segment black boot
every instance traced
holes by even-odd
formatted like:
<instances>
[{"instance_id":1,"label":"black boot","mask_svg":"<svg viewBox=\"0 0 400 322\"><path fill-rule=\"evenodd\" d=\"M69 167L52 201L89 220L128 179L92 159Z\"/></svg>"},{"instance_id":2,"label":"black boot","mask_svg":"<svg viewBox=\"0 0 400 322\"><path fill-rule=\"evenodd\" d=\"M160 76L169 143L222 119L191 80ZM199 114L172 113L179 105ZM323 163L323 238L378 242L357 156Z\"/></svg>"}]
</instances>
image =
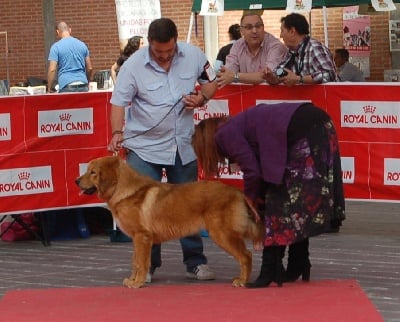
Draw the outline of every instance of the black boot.
<instances>
[{"instance_id":1,"label":"black boot","mask_svg":"<svg viewBox=\"0 0 400 322\"><path fill-rule=\"evenodd\" d=\"M303 281L310 281L310 273L311 265L309 259L309 238L289 246L288 258L288 262L287 269L285 275L284 282L293 282L297 280L301 276Z\"/></svg>"},{"instance_id":2,"label":"black boot","mask_svg":"<svg viewBox=\"0 0 400 322\"><path fill-rule=\"evenodd\" d=\"M279 285L277 286L282 286L283 281L284 277L284 268L282 263L282 259L284 255L285 250L285 246L272 246L268 247L264 247L263 251L262 260L261 270L259 276L254 282L245 284L247 288L259 288L268 287L271 282L274 281Z\"/></svg>"}]
</instances>

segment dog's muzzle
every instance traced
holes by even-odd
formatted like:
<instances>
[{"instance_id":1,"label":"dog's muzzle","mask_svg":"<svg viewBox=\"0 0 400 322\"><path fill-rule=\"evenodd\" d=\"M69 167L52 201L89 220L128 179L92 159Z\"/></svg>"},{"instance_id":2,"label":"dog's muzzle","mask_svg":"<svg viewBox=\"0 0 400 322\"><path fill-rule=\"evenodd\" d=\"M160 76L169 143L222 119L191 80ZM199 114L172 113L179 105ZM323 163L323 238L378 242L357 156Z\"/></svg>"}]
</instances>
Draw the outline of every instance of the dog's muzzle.
<instances>
[{"instance_id":1,"label":"dog's muzzle","mask_svg":"<svg viewBox=\"0 0 400 322\"><path fill-rule=\"evenodd\" d=\"M75 182L81 190L81 192L85 194L90 195L94 194L97 190L98 189L94 186L87 188L83 188L80 184L80 182L81 178L77 178L75 181Z\"/></svg>"}]
</instances>

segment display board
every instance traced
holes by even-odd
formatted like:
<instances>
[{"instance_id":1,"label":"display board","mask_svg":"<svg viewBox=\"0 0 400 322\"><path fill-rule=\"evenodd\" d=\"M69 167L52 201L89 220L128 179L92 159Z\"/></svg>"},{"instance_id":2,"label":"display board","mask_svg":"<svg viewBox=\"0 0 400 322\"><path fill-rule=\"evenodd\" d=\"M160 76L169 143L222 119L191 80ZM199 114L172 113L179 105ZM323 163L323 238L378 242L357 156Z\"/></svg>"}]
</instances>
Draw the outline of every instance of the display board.
<instances>
[{"instance_id":1,"label":"display board","mask_svg":"<svg viewBox=\"0 0 400 322\"><path fill-rule=\"evenodd\" d=\"M287 0L226 0L224 2L224 7L225 11L234 10L264 9L285 9L287 5ZM362 4L370 4L372 0L312 0L312 8L333 7L341 7L357 5ZM199 12L201 8L202 1L206 1L208 0L193 0L192 11L195 12ZM399 0L392 1L395 3L399 2ZM209 1L211 3L214 1Z\"/></svg>"},{"instance_id":2,"label":"display board","mask_svg":"<svg viewBox=\"0 0 400 322\"><path fill-rule=\"evenodd\" d=\"M93 158L108 155L107 146L111 131L109 127L110 100L111 92L101 91L88 93L73 93L7 97L0 97L0 214L5 214L103 204L96 196L80 195L74 181L86 168L88 162ZM337 129L342 159L342 172L345 188L346 199L354 199L399 202L400 195L400 86L395 83L360 83L344 84L336 84L293 86L295 87L238 84L227 86L217 92L214 98L205 106L195 110L194 119L197 124L201 119L219 115L228 114L233 115L258 103L274 103L286 101L300 101L311 102L330 113ZM241 173L228 174L227 169L221 169L223 180L236 185L241 182Z\"/></svg>"}]
</instances>

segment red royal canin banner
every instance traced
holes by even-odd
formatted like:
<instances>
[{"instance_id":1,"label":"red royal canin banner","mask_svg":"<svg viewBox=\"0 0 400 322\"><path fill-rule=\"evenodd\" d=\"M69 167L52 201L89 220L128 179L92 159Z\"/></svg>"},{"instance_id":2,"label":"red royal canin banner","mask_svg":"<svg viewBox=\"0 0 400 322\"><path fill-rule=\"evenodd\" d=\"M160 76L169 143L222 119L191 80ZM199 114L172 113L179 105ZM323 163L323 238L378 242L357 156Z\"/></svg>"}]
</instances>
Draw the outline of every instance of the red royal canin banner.
<instances>
[{"instance_id":1,"label":"red royal canin banner","mask_svg":"<svg viewBox=\"0 0 400 322\"><path fill-rule=\"evenodd\" d=\"M104 204L95 196L80 196L74 181L86 168L87 164L91 159L111 154L107 151L107 145L110 135L109 120L111 92L100 92L53 94L28 96L0 97L0 214L10 214L70 207L100 205ZM214 98L205 106L197 109L194 114L195 124L205 118L219 115L234 114L259 103L295 102L300 101L310 102L329 112L337 129L342 159L342 171L346 198L354 199L398 202L400 198L400 93L398 85L390 83L334 84L286 87L282 86L254 85L236 85L227 86L217 92ZM241 186L241 171L229 174L226 166L221 166L221 178L228 183Z\"/></svg>"},{"instance_id":2,"label":"red royal canin banner","mask_svg":"<svg viewBox=\"0 0 400 322\"><path fill-rule=\"evenodd\" d=\"M71 207L82 205L104 205L96 196L79 196L79 190L74 181L79 174L84 172L89 161L94 158L111 154L106 149L109 136L109 103L111 92L95 92L91 93L73 93L10 97L0 97L0 214L8 214Z\"/></svg>"}]
</instances>

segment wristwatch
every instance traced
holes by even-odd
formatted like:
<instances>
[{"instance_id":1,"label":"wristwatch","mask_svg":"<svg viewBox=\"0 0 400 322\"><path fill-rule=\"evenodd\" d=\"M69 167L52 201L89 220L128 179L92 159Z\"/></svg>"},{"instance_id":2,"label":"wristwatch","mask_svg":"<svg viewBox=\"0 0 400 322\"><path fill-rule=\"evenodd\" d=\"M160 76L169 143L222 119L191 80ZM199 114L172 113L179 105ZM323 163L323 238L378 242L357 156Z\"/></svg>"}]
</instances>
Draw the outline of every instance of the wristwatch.
<instances>
[{"instance_id":1,"label":"wristwatch","mask_svg":"<svg viewBox=\"0 0 400 322\"><path fill-rule=\"evenodd\" d=\"M202 106L203 106L208 103L209 99L203 92L202 95L203 99Z\"/></svg>"},{"instance_id":2,"label":"wristwatch","mask_svg":"<svg viewBox=\"0 0 400 322\"><path fill-rule=\"evenodd\" d=\"M302 75L298 75L300 76L299 83L300 84L304 84L304 80Z\"/></svg>"},{"instance_id":3,"label":"wristwatch","mask_svg":"<svg viewBox=\"0 0 400 322\"><path fill-rule=\"evenodd\" d=\"M234 75L234 80L233 81L234 83L238 83L239 81L239 74L237 71Z\"/></svg>"}]
</instances>

